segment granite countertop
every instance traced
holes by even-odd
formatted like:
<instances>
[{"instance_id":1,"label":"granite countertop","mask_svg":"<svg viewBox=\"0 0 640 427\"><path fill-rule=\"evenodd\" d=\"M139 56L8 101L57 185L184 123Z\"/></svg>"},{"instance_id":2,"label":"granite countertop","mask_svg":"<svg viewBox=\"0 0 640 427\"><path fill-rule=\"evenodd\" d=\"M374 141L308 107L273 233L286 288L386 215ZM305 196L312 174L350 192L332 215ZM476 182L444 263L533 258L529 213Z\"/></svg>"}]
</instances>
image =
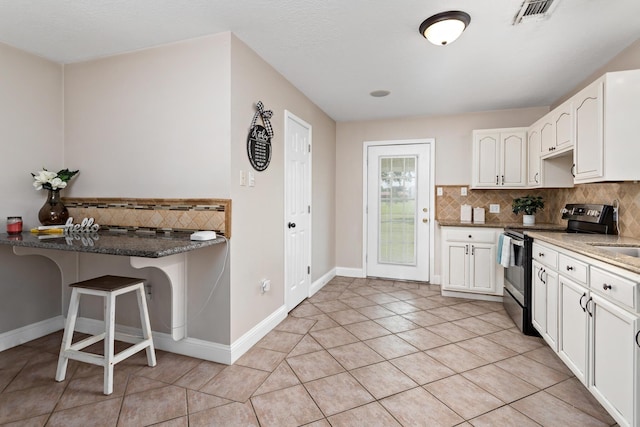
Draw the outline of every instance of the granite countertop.
<instances>
[{"instance_id":1,"label":"granite countertop","mask_svg":"<svg viewBox=\"0 0 640 427\"><path fill-rule=\"evenodd\" d=\"M597 248L593 245L610 246L617 246L640 247L640 240L634 238L612 235L592 234L558 233L539 231L533 231L526 233L535 240L543 241L568 250L620 267L638 274L640 274L640 258L622 254L604 249Z\"/></svg>"},{"instance_id":2,"label":"granite countertop","mask_svg":"<svg viewBox=\"0 0 640 427\"><path fill-rule=\"evenodd\" d=\"M483 223L476 223L462 222L459 220L445 220L437 222L439 225L445 227L477 227L500 228L508 229L531 230L566 231L566 224L537 223L533 225L524 225L521 223L507 223L503 222Z\"/></svg>"},{"instance_id":3,"label":"granite countertop","mask_svg":"<svg viewBox=\"0 0 640 427\"><path fill-rule=\"evenodd\" d=\"M190 251L225 242L224 238L220 237L209 241L190 241L190 233L180 232L149 234L130 232L123 233L119 232L101 231L97 233L80 233L69 236L61 235L49 235L39 236L26 231L18 235L9 235L5 233L0 233L0 244L6 245L80 252L151 258L157 258Z\"/></svg>"}]
</instances>

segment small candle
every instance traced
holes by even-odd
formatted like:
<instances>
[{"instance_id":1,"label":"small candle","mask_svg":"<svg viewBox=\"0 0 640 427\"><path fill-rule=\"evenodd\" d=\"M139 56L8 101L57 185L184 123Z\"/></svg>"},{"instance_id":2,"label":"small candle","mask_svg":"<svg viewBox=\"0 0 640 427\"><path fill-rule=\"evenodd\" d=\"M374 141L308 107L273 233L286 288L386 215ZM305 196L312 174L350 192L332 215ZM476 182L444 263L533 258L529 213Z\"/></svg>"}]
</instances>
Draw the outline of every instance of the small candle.
<instances>
[{"instance_id":1,"label":"small candle","mask_svg":"<svg viewBox=\"0 0 640 427\"><path fill-rule=\"evenodd\" d=\"M22 228L23 224L22 219L20 216L13 216L11 217L7 217L7 223L6 227L8 235L13 235L22 233Z\"/></svg>"}]
</instances>

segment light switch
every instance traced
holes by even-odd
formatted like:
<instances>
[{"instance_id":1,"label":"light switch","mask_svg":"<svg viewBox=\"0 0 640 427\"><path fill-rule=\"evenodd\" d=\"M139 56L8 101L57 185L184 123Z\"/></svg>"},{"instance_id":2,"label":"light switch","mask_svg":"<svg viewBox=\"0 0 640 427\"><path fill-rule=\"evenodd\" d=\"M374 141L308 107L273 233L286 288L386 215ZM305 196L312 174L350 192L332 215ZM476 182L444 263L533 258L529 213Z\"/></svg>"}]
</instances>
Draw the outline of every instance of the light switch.
<instances>
[{"instance_id":1,"label":"light switch","mask_svg":"<svg viewBox=\"0 0 640 427\"><path fill-rule=\"evenodd\" d=\"M249 187L254 187L255 185L255 175L253 171L249 171L248 178L248 183Z\"/></svg>"},{"instance_id":2,"label":"light switch","mask_svg":"<svg viewBox=\"0 0 640 427\"><path fill-rule=\"evenodd\" d=\"M490 204L489 207L489 212L492 213L500 213L500 205L498 204Z\"/></svg>"},{"instance_id":3,"label":"light switch","mask_svg":"<svg viewBox=\"0 0 640 427\"><path fill-rule=\"evenodd\" d=\"M246 186L246 175L244 170L240 170L240 186Z\"/></svg>"},{"instance_id":4,"label":"light switch","mask_svg":"<svg viewBox=\"0 0 640 427\"><path fill-rule=\"evenodd\" d=\"M461 187L461 193L460 191L461 196L467 196L467 187Z\"/></svg>"}]
</instances>

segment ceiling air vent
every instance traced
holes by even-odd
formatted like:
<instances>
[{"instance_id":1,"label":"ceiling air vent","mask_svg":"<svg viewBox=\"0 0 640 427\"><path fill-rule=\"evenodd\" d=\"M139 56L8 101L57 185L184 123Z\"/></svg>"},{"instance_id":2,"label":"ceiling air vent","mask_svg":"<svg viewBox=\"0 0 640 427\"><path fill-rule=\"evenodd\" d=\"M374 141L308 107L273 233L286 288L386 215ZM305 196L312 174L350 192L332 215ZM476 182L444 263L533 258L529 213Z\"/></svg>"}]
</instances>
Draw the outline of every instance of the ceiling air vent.
<instances>
[{"instance_id":1,"label":"ceiling air vent","mask_svg":"<svg viewBox=\"0 0 640 427\"><path fill-rule=\"evenodd\" d=\"M521 8L514 21L514 25L532 21L539 21L548 18L557 4L559 0L525 0Z\"/></svg>"}]
</instances>

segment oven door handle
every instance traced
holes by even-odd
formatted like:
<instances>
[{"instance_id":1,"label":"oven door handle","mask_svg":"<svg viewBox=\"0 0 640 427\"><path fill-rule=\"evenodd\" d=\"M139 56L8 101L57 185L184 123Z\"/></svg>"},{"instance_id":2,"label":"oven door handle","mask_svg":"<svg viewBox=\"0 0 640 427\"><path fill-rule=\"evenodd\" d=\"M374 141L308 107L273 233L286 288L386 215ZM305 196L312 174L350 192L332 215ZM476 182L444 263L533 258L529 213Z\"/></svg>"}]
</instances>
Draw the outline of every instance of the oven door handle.
<instances>
[{"instance_id":1,"label":"oven door handle","mask_svg":"<svg viewBox=\"0 0 640 427\"><path fill-rule=\"evenodd\" d=\"M518 240L516 240L512 238L511 240L511 244L515 246L524 247L524 241Z\"/></svg>"}]
</instances>

